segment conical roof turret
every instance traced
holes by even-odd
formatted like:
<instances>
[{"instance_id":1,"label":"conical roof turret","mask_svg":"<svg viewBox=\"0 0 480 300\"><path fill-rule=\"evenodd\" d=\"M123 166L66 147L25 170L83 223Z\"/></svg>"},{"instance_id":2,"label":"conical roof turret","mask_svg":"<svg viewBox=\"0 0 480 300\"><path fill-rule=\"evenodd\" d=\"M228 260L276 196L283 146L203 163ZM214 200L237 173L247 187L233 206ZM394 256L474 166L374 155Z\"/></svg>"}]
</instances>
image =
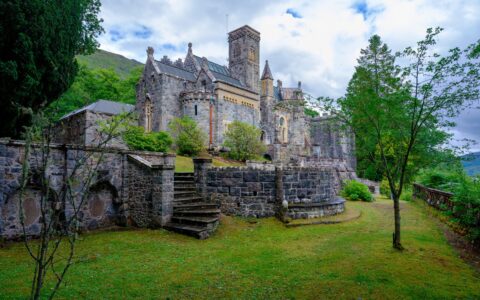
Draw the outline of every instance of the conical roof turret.
<instances>
[{"instance_id":1,"label":"conical roof turret","mask_svg":"<svg viewBox=\"0 0 480 300\"><path fill-rule=\"evenodd\" d=\"M269 79L273 80L273 77L271 71L269 67L268 60L266 60L266 61L263 71L262 75L261 80L268 79Z\"/></svg>"}]
</instances>

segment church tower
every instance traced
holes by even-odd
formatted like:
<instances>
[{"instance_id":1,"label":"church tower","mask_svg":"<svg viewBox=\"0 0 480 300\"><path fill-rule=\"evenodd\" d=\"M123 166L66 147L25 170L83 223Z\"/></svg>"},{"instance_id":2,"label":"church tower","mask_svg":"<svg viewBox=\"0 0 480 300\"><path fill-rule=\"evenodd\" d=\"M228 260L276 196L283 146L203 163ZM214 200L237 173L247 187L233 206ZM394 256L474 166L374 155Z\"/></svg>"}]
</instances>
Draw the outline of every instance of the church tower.
<instances>
[{"instance_id":1,"label":"church tower","mask_svg":"<svg viewBox=\"0 0 480 300\"><path fill-rule=\"evenodd\" d=\"M231 76L239 80L248 88L258 94L259 92L259 61L260 49L259 45L260 39L260 33L254 29L247 25L246 25L230 32L228 37L229 47L229 67Z\"/></svg>"}]
</instances>

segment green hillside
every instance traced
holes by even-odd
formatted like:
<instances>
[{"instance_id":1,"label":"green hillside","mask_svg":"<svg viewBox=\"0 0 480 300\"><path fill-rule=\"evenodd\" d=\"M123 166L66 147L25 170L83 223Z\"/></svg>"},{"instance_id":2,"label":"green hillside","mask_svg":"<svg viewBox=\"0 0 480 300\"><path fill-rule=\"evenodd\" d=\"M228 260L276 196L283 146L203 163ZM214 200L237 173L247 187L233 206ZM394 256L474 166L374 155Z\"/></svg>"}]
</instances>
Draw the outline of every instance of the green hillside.
<instances>
[{"instance_id":1,"label":"green hillside","mask_svg":"<svg viewBox=\"0 0 480 300\"><path fill-rule=\"evenodd\" d=\"M476 152L464 156L462 161L464 168L467 173L467 174L472 176L475 175L480 174L480 152Z\"/></svg>"},{"instance_id":2,"label":"green hillside","mask_svg":"<svg viewBox=\"0 0 480 300\"><path fill-rule=\"evenodd\" d=\"M99 49L94 53L87 56L81 55L77 56L78 62L85 64L88 68L93 69L113 69L118 74L120 78L124 79L128 77L133 69L136 67L143 65L143 64L135 60L127 58L121 55Z\"/></svg>"}]
</instances>

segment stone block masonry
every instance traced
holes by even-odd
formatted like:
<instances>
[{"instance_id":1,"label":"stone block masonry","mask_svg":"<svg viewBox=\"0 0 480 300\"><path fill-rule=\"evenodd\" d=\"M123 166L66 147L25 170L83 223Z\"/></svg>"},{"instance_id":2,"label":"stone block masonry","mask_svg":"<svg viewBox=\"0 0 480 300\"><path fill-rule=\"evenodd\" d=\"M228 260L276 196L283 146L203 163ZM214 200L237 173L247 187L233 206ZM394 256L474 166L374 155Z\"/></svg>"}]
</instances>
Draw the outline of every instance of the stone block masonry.
<instances>
[{"instance_id":1,"label":"stone block masonry","mask_svg":"<svg viewBox=\"0 0 480 300\"><path fill-rule=\"evenodd\" d=\"M336 197L334 188L335 174L333 168L313 168L280 166L276 167L272 164L250 164L246 167L226 167L218 168L201 166L201 164L195 164L196 169L201 168L206 175L201 189L206 189L206 193L211 201L220 203L222 212L226 214L247 217L268 217L276 215L294 218L304 218L335 214L344 211L344 202ZM282 212L282 203L285 199L291 208L286 213Z\"/></svg>"},{"instance_id":2,"label":"stone block masonry","mask_svg":"<svg viewBox=\"0 0 480 300\"><path fill-rule=\"evenodd\" d=\"M170 219L173 209L173 197L174 155L149 152L132 151L113 148L108 148L104 154L104 158L99 165L96 178L89 188L89 194L80 213L82 230L90 230L117 225L125 226L152 227L159 227L165 225ZM27 234L31 236L37 235L41 230L39 200L42 193L36 184L34 175L24 194L23 207L20 207L19 197L25 146L22 141L0 140L0 237L8 239L17 238L23 234L20 221L20 211L24 211ZM57 203L61 213L68 218L74 212L70 203L60 203L62 199L60 195L66 176L71 173L76 161L87 154L97 151L95 148L80 146L52 144L50 148L50 163L47 171L50 178L49 196L51 201ZM36 163L41 152L33 151L29 158L32 172L35 175ZM94 153L92 157L92 162L99 156Z\"/></svg>"}]
</instances>

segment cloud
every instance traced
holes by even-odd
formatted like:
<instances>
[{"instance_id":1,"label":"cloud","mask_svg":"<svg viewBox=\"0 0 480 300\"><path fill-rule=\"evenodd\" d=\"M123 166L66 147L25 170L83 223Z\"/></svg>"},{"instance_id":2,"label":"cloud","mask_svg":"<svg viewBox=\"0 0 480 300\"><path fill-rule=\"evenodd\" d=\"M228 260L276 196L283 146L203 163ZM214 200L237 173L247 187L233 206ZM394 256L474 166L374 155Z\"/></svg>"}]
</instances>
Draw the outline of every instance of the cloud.
<instances>
[{"instance_id":1,"label":"cloud","mask_svg":"<svg viewBox=\"0 0 480 300\"><path fill-rule=\"evenodd\" d=\"M455 46L464 47L480 38L480 1L420 0L337 0L325 1L291 0L280 1L270 0L247 0L241 1L205 0L200 3L194 0L143 0L140 6L135 1L121 0L103 0L101 14L107 34L100 36L101 48L143 62L146 58L145 48L153 45L157 58L167 54L172 60L185 57L188 42L193 42L193 52L223 65L228 65L228 53L227 32L246 24L261 32L261 70L266 59L268 59L274 78L282 80L285 86L296 86L298 81L302 81L302 87L312 95L336 97L342 96L353 73L360 50L367 46L370 35L379 34L393 51L399 51L423 38L428 27L445 27L436 46L440 54ZM458 132L468 132L471 124L458 122ZM471 132L470 136L480 141L480 132ZM121 33L113 40L112 30ZM140 31L145 27L144 34L133 34Z\"/></svg>"},{"instance_id":2,"label":"cloud","mask_svg":"<svg viewBox=\"0 0 480 300\"><path fill-rule=\"evenodd\" d=\"M114 42L116 42L125 38L125 33L115 29L111 29L110 31L109 29L110 40Z\"/></svg>"},{"instance_id":3,"label":"cloud","mask_svg":"<svg viewBox=\"0 0 480 300\"><path fill-rule=\"evenodd\" d=\"M152 35L152 30L146 26L142 25L140 25L139 28L133 31L133 35L139 38L143 39L147 39L151 37Z\"/></svg>"},{"instance_id":4,"label":"cloud","mask_svg":"<svg viewBox=\"0 0 480 300\"><path fill-rule=\"evenodd\" d=\"M351 7L356 11L354 12L361 14L363 17L364 21L365 21L370 17L382 12L384 8L381 6L373 7L369 6L366 0L359 0L361 1L356 1Z\"/></svg>"},{"instance_id":5,"label":"cloud","mask_svg":"<svg viewBox=\"0 0 480 300\"><path fill-rule=\"evenodd\" d=\"M303 18L301 14L296 10L292 8L288 8L286 12L286 13L291 15L293 18L297 18L299 19Z\"/></svg>"}]
</instances>

